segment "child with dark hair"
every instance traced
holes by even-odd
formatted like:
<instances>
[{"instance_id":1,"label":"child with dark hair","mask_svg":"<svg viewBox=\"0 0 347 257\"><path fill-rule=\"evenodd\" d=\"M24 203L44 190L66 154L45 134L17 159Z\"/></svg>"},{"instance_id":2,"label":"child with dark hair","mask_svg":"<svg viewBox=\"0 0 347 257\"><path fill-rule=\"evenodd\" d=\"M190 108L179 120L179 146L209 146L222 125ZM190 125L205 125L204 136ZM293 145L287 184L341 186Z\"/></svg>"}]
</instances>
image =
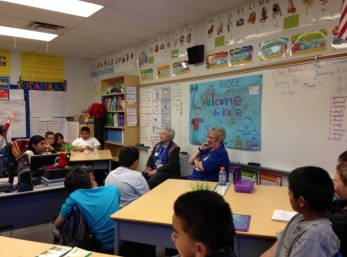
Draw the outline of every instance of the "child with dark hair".
<instances>
[{"instance_id":1,"label":"child with dark hair","mask_svg":"<svg viewBox=\"0 0 347 257\"><path fill-rule=\"evenodd\" d=\"M139 157L139 152L137 148L130 146L122 148L119 154L119 167L109 173L105 181L105 185L113 184L119 189L121 193L121 197L120 206L121 208L125 206L138 198L149 191L149 186L145 179L141 174L141 173L136 171L138 163Z\"/></svg>"},{"instance_id":2,"label":"child with dark hair","mask_svg":"<svg viewBox=\"0 0 347 257\"><path fill-rule=\"evenodd\" d=\"M333 183L327 171L319 167L308 166L294 169L288 176L289 187L289 199L293 210L299 212L289 222L283 231L277 233L277 242L261 256L275 256L284 257L291 256L321 256L332 257L339 252L340 241L332 230L331 223L327 218L326 212L329 211L334 193L334 188Z\"/></svg>"},{"instance_id":3,"label":"child with dark hair","mask_svg":"<svg viewBox=\"0 0 347 257\"><path fill-rule=\"evenodd\" d=\"M52 132L51 131L47 131L45 134L46 143L47 151L54 152L56 152L54 148L55 136L56 135Z\"/></svg>"},{"instance_id":4,"label":"child with dark hair","mask_svg":"<svg viewBox=\"0 0 347 257\"><path fill-rule=\"evenodd\" d=\"M66 142L64 142L64 137L61 133L57 133L54 135L55 141L53 145L53 147L56 152L60 152L61 150L62 145Z\"/></svg>"},{"instance_id":5,"label":"child with dark hair","mask_svg":"<svg viewBox=\"0 0 347 257\"><path fill-rule=\"evenodd\" d=\"M193 257L198 256L202 257L206 256L211 257L235 257L233 250L228 246L232 245L235 235L235 230L233 222L232 213L229 205L222 196L212 191L202 190L185 193L178 197L174 204L174 212L172 220L172 226L174 231L171 237L181 257Z\"/></svg>"},{"instance_id":6,"label":"child with dark hair","mask_svg":"<svg viewBox=\"0 0 347 257\"><path fill-rule=\"evenodd\" d=\"M90 137L90 131L89 127L82 127L80 130L80 136L82 137L75 139L72 143L73 147L74 145L73 151L79 151L83 152L84 150L88 150L92 151L95 144L96 146L97 144L98 150L101 150L101 145L99 141L94 137Z\"/></svg>"},{"instance_id":7,"label":"child with dark hair","mask_svg":"<svg viewBox=\"0 0 347 257\"><path fill-rule=\"evenodd\" d=\"M55 221L55 226L60 232L66 219L71 215L74 205L77 205L88 227L94 234L101 245L103 251L112 253L114 246L114 222L109 217L114 213L119 210L120 192L114 185L98 187L93 174L83 169L78 168L70 171L67 175L64 183L66 190L70 192L69 196L66 200L62 207L59 215Z\"/></svg>"},{"instance_id":8,"label":"child with dark hair","mask_svg":"<svg viewBox=\"0 0 347 257\"><path fill-rule=\"evenodd\" d=\"M46 153L46 148L47 150L46 143L46 139L39 135L35 135L30 138L29 143L27 149L24 149L24 151L27 150L31 151L33 154L31 155L34 155Z\"/></svg>"},{"instance_id":9,"label":"child with dark hair","mask_svg":"<svg viewBox=\"0 0 347 257\"><path fill-rule=\"evenodd\" d=\"M347 256L347 163L343 162L338 164L336 168L334 183L335 189L335 196L338 198L332 204L332 206L328 214L328 217L332 223L333 230L340 240L341 242L340 248L340 252L343 256Z\"/></svg>"}]
</instances>

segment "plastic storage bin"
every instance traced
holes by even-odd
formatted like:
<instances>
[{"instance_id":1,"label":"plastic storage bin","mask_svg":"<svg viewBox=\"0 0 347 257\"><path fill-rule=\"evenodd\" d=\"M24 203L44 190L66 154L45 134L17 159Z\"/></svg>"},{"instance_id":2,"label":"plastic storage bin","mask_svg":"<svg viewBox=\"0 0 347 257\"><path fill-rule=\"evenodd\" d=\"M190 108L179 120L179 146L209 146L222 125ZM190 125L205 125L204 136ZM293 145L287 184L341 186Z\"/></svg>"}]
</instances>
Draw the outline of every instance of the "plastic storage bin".
<instances>
[{"instance_id":1,"label":"plastic storage bin","mask_svg":"<svg viewBox=\"0 0 347 257\"><path fill-rule=\"evenodd\" d=\"M252 193L254 186L254 181L246 180L239 180L236 184L234 188L236 192L245 193Z\"/></svg>"}]
</instances>

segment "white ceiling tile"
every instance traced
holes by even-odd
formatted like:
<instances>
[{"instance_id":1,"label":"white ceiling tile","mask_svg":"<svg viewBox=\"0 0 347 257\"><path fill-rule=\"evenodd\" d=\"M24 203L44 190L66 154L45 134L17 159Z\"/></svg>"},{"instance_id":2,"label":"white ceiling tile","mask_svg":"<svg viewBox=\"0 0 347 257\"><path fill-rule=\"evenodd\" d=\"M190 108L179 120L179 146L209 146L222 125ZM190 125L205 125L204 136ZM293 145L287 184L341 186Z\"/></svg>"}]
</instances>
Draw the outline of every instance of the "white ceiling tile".
<instances>
[{"instance_id":1,"label":"white ceiling tile","mask_svg":"<svg viewBox=\"0 0 347 257\"><path fill-rule=\"evenodd\" d=\"M188 21L199 17L206 14L208 12L189 7L180 5L174 3L168 2L161 0L148 0L144 1L132 0L119 0L109 6L118 9L136 13L165 20L171 21L179 23L184 23Z\"/></svg>"},{"instance_id":2,"label":"white ceiling tile","mask_svg":"<svg viewBox=\"0 0 347 257\"><path fill-rule=\"evenodd\" d=\"M91 59L91 60L96 58L100 55L99 54L91 52L91 51L82 52L78 52L70 50L65 50L54 48L49 49L48 52L48 54L46 48L42 47L33 52L37 53L54 55L67 57L71 57L83 59Z\"/></svg>"},{"instance_id":3,"label":"white ceiling tile","mask_svg":"<svg viewBox=\"0 0 347 257\"><path fill-rule=\"evenodd\" d=\"M101 54L106 51L110 51L107 49L101 49L97 47L88 47L84 46L72 45L61 43L53 43L53 42L48 44L48 49L56 49L72 51L81 52L87 52L89 51L94 53Z\"/></svg>"},{"instance_id":4,"label":"white ceiling tile","mask_svg":"<svg viewBox=\"0 0 347 257\"><path fill-rule=\"evenodd\" d=\"M19 45L17 42L17 46L15 49L13 42L5 42L1 41L1 36L0 39L0 49L5 50L13 50L27 52L32 52L34 51L39 47L31 45L27 45L20 43Z\"/></svg>"},{"instance_id":5,"label":"white ceiling tile","mask_svg":"<svg viewBox=\"0 0 347 257\"><path fill-rule=\"evenodd\" d=\"M78 25L77 28L94 31L112 35L123 36L130 38L138 39L142 39L144 37L152 35L156 33L155 31L146 30L142 29L138 29L112 23L108 23L106 22L93 20L91 19L87 19L87 20Z\"/></svg>"},{"instance_id":6,"label":"white ceiling tile","mask_svg":"<svg viewBox=\"0 0 347 257\"><path fill-rule=\"evenodd\" d=\"M18 45L27 45L34 46L36 47L41 46L46 44L46 42L37 40L26 39L22 38L17 38L6 36L0 36L0 49L1 47L1 42L11 43L14 45L15 42L17 46Z\"/></svg>"},{"instance_id":7,"label":"white ceiling tile","mask_svg":"<svg viewBox=\"0 0 347 257\"><path fill-rule=\"evenodd\" d=\"M122 45L126 46L130 44L133 44L134 41L138 42L138 39L129 38L122 36L123 37L107 34L92 31L80 29L72 29L63 34L65 35L63 36L73 37L81 39L89 40L107 43L118 45Z\"/></svg>"},{"instance_id":8,"label":"white ceiling tile","mask_svg":"<svg viewBox=\"0 0 347 257\"><path fill-rule=\"evenodd\" d=\"M160 32L169 28L172 28L182 23L173 22L143 15L116 9L108 7L101 10L96 14L92 18L96 20L99 20L122 25L129 27L144 29L148 29L152 31Z\"/></svg>"},{"instance_id":9,"label":"white ceiling tile","mask_svg":"<svg viewBox=\"0 0 347 257\"><path fill-rule=\"evenodd\" d=\"M208 0L188 0L190 1L184 0L165 0L165 1L185 6L208 12L215 12L218 10L222 10L226 11L230 10L230 6L243 4L246 2L243 0L212 0L214 1Z\"/></svg>"},{"instance_id":10,"label":"white ceiling tile","mask_svg":"<svg viewBox=\"0 0 347 257\"><path fill-rule=\"evenodd\" d=\"M111 43L107 43L89 40L73 38L74 37L60 36L50 42L51 43L68 44L66 45L81 46L95 48L99 48L103 50L110 50L117 46L118 45L116 45ZM118 46L122 46L120 45L119 45Z\"/></svg>"}]
</instances>

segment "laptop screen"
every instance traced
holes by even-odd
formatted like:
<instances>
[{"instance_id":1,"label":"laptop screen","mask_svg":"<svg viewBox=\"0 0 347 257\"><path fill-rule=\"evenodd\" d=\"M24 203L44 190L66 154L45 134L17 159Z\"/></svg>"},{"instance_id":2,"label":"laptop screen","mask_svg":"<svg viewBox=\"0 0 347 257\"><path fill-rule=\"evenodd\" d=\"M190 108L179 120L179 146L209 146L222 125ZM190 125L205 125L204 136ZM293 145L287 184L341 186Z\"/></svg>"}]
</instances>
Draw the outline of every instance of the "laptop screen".
<instances>
[{"instance_id":1,"label":"laptop screen","mask_svg":"<svg viewBox=\"0 0 347 257\"><path fill-rule=\"evenodd\" d=\"M55 162L55 158L59 156L59 153L55 154L49 154L37 155L31 156L30 163L30 168L31 172L34 172L44 166L53 165Z\"/></svg>"}]
</instances>

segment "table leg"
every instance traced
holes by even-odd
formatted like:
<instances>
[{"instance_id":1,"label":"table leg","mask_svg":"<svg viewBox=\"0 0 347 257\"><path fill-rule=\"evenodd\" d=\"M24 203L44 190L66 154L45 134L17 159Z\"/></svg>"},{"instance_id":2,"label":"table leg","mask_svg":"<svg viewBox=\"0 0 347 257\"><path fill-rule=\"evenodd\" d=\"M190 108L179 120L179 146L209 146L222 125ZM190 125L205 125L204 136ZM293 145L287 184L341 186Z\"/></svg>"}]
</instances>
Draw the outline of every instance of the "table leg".
<instances>
[{"instance_id":1,"label":"table leg","mask_svg":"<svg viewBox=\"0 0 347 257\"><path fill-rule=\"evenodd\" d=\"M117 221L115 221L114 234L114 255L119 255L119 225Z\"/></svg>"}]
</instances>

